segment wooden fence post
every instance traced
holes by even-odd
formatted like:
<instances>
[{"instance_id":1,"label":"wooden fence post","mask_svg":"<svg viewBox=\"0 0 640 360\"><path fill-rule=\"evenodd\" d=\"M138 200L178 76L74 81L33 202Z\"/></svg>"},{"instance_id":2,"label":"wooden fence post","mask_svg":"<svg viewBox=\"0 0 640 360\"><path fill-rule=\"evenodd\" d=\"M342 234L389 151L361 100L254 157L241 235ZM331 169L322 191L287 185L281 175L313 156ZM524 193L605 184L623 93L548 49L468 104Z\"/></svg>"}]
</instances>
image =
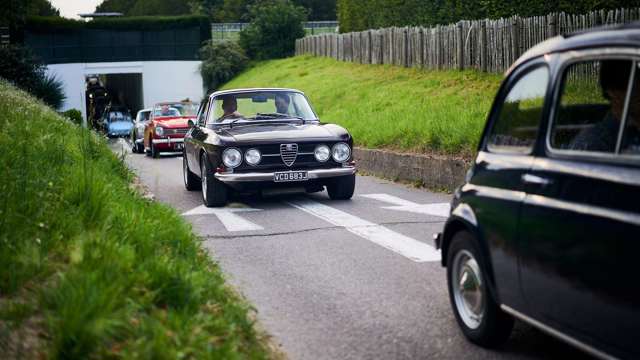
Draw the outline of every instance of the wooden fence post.
<instances>
[{"instance_id":1,"label":"wooden fence post","mask_svg":"<svg viewBox=\"0 0 640 360\"><path fill-rule=\"evenodd\" d=\"M461 21L456 24L457 40L458 45L457 48L457 66L459 70L463 70L464 68L464 42L463 25Z\"/></svg>"},{"instance_id":2,"label":"wooden fence post","mask_svg":"<svg viewBox=\"0 0 640 360\"><path fill-rule=\"evenodd\" d=\"M550 38L555 36L558 34L557 27L557 13L553 13L548 15L547 19L548 23L548 37Z\"/></svg>"}]
</instances>

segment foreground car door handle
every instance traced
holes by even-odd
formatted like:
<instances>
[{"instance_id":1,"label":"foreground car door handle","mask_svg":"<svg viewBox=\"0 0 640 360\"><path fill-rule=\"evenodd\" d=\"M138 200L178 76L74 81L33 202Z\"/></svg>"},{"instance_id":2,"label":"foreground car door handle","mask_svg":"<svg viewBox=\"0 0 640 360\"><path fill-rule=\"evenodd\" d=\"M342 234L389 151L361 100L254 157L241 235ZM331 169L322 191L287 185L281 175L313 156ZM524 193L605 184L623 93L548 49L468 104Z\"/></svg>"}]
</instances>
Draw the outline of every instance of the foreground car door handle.
<instances>
[{"instance_id":1,"label":"foreground car door handle","mask_svg":"<svg viewBox=\"0 0 640 360\"><path fill-rule=\"evenodd\" d=\"M553 180L535 175L529 174L526 173L521 176L522 183L540 186L547 186L552 184Z\"/></svg>"}]
</instances>

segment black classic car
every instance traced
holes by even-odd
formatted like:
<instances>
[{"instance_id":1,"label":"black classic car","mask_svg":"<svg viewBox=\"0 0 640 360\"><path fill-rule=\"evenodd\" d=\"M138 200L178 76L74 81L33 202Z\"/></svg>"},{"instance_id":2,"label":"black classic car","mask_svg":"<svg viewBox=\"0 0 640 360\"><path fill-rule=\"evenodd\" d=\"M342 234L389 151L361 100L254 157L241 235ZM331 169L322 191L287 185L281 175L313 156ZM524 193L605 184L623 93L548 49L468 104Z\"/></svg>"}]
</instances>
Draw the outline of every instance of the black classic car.
<instances>
[{"instance_id":1,"label":"black classic car","mask_svg":"<svg viewBox=\"0 0 640 360\"><path fill-rule=\"evenodd\" d=\"M322 191L326 187L330 199L350 199L354 192L356 167L352 157L352 137L344 128L331 124L321 124L304 94L297 89L244 89L221 91L211 94L201 105L195 122L185 137L185 147L183 155L183 174L186 190L201 190L204 204L211 207L225 205L230 191L257 192L270 188L303 188L308 192Z\"/></svg>"},{"instance_id":2,"label":"black classic car","mask_svg":"<svg viewBox=\"0 0 640 360\"><path fill-rule=\"evenodd\" d=\"M442 234L436 235L436 247L442 248L442 264L446 266L450 300L458 324L468 339L483 346L497 345L508 339L515 317L600 358L640 358L640 288L638 264L640 245L640 27L636 24L556 37L541 43L525 53L509 70L496 98L480 143L477 156L462 186L455 192L450 214Z\"/></svg>"}]
</instances>

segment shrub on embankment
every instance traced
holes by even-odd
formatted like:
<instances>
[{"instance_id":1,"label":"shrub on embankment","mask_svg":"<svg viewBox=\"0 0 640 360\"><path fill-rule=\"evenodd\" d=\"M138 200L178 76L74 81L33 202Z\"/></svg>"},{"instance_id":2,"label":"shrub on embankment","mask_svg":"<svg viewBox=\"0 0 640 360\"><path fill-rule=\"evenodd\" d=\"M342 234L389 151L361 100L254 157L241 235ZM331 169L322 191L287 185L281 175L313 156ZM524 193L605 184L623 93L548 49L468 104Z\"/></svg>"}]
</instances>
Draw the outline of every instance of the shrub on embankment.
<instances>
[{"instance_id":1,"label":"shrub on embankment","mask_svg":"<svg viewBox=\"0 0 640 360\"><path fill-rule=\"evenodd\" d=\"M262 87L290 87L299 89L305 92L322 121L340 124L351 132L357 145L373 148L383 148L424 153L436 153L467 156L474 152L495 94L503 76L472 71L430 71L390 66L368 65L340 62L332 59L307 56L299 56L286 59L261 62L224 85L223 88Z\"/></svg>"},{"instance_id":2,"label":"shrub on embankment","mask_svg":"<svg viewBox=\"0 0 640 360\"><path fill-rule=\"evenodd\" d=\"M226 285L219 269L201 248L189 225L173 210L161 204L144 199L131 185L132 175L99 137L65 119L32 97L0 80L0 239L0 353L7 358L252 358L263 358L269 356L248 315L249 305L235 296Z\"/></svg>"},{"instance_id":3,"label":"shrub on embankment","mask_svg":"<svg viewBox=\"0 0 640 360\"><path fill-rule=\"evenodd\" d=\"M338 0L337 5L341 33L396 26L409 26L416 25L427 26L453 23L463 20L481 19L488 18L495 19L517 15L523 17L540 16L555 12L562 12L574 14L580 14L602 9L613 9L638 6L638 1L621 0L587 1L553 0L506 1L502 0L469 0L461 1L447 0L443 1L425 0Z\"/></svg>"}]
</instances>

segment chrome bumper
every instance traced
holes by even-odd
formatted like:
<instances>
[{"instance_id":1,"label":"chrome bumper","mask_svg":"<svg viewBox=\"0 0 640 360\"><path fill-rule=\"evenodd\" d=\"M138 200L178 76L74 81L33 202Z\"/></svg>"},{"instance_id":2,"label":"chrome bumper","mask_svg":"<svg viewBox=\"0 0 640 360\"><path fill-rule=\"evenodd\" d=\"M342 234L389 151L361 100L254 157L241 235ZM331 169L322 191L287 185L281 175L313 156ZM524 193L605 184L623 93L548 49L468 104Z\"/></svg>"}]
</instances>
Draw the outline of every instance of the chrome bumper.
<instances>
[{"instance_id":1,"label":"chrome bumper","mask_svg":"<svg viewBox=\"0 0 640 360\"><path fill-rule=\"evenodd\" d=\"M184 143L184 138L164 138L160 139L152 139L152 143L155 144L169 144L180 143Z\"/></svg>"},{"instance_id":2,"label":"chrome bumper","mask_svg":"<svg viewBox=\"0 0 640 360\"><path fill-rule=\"evenodd\" d=\"M215 177L220 181L226 183L260 182L273 182L275 172L262 172L240 173L224 172L226 173L215 173ZM326 169L307 170L308 180L327 178L351 175L355 174L357 170L355 166L346 167ZM296 183L302 183L305 181L300 181Z\"/></svg>"}]
</instances>

